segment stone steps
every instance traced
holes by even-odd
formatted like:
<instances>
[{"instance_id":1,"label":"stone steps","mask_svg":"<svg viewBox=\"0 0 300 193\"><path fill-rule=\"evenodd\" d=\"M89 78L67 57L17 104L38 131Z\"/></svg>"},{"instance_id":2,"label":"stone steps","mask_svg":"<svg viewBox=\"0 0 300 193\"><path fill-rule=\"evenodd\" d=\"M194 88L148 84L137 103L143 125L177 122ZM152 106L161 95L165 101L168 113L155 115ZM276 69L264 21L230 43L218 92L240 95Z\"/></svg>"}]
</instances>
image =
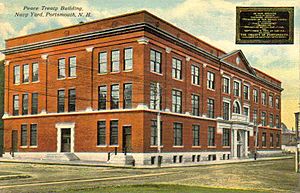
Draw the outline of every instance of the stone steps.
<instances>
[{"instance_id":1,"label":"stone steps","mask_svg":"<svg viewBox=\"0 0 300 193\"><path fill-rule=\"evenodd\" d=\"M48 160L63 161L70 161L79 160L79 158L73 153L49 153L42 159L44 160Z\"/></svg>"}]
</instances>

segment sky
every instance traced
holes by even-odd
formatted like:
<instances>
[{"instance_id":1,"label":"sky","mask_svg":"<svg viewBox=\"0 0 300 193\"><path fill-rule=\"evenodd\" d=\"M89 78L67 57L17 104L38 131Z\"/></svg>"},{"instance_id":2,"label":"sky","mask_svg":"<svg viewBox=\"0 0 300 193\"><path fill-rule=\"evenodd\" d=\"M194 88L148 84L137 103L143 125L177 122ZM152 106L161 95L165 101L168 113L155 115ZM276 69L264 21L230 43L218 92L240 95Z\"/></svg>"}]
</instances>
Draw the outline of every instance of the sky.
<instances>
[{"instance_id":1,"label":"sky","mask_svg":"<svg viewBox=\"0 0 300 193\"><path fill-rule=\"evenodd\" d=\"M159 0L82 0L78 1L45 0L41 1L31 0L0 0L0 50L5 48L5 39L76 24L82 21L85 22L117 15L142 10L146 10L197 37L227 52L234 50L241 49L248 60L251 66L257 68L282 81L282 86L284 90L282 93L282 121L290 128L295 127L294 113L299 111L300 85L299 77L300 51L300 0L235 0L167 0L163 1ZM284 6L294 7L295 20L294 23L294 44L270 45L248 45L235 44L235 15L237 6L273 6L277 7ZM91 12L91 17L15 17L16 13L31 13L27 10L24 10L24 6L30 7L41 6L53 7L68 6L82 7L83 12ZM0 59L5 58L0 52Z\"/></svg>"}]
</instances>

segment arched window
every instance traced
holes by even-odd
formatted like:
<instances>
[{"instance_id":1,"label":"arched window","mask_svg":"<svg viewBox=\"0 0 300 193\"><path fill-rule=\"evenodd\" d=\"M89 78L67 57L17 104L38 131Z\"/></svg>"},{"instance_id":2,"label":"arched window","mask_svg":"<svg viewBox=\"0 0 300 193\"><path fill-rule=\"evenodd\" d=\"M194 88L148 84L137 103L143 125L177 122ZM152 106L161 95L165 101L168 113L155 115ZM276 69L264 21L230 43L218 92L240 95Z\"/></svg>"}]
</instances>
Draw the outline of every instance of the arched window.
<instances>
[{"instance_id":1,"label":"arched window","mask_svg":"<svg viewBox=\"0 0 300 193\"><path fill-rule=\"evenodd\" d=\"M241 109L239 104L236 100L233 105L233 113L241 114Z\"/></svg>"}]
</instances>

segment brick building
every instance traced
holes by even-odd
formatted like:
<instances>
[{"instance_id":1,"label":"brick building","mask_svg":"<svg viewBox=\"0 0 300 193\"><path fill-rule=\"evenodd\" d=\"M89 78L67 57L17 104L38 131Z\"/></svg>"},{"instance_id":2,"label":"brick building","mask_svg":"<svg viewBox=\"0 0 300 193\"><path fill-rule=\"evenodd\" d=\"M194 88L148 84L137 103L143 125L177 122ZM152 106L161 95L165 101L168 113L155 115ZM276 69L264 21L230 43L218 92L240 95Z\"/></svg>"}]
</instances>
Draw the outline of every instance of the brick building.
<instances>
[{"instance_id":1,"label":"brick building","mask_svg":"<svg viewBox=\"0 0 300 193\"><path fill-rule=\"evenodd\" d=\"M58 159L76 157L82 160L94 160L105 161L109 159L113 164L134 159L136 164L156 164L158 155L162 156L162 163L198 162L204 160L213 160L247 158L254 151L257 137L257 149L260 154L280 153L281 134L280 119L281 82L250 66L241 49L227 53L199 39L145 11L133 13L24 36L6 40L6 50L2 51L6 55L5 72L5 101L4 130L5 156ZM116 150L119 154L108 157L108 153Z\"/></svg>"}]
</instances>

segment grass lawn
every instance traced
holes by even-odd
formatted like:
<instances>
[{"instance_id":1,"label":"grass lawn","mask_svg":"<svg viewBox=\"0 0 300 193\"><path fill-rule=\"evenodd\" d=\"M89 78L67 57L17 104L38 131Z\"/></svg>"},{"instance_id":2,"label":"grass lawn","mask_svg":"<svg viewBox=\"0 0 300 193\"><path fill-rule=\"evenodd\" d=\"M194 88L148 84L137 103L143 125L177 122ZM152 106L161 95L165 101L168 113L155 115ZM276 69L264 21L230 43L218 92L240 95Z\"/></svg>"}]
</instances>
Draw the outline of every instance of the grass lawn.
<instances>
[{"instance_id":1,"label":"grass lawn","mask_svg":"<svg viewBox=\"0 0 300 193\"><path fill-rule=\"evenodd\" d=\"M249 190L235 189L213 188L205 187L190 186L178 185L173 185L151 184L146 184L144 185L132 185L116 186L112 186L100 188L94 188L78 190L73 191L69 190L66 192L71 193L124 193L126 192L131 193L171 193L169 192L176 193L187 193L185 192L192 193L225 193L223 192L230 193L261 193L262 191Z\"/></svg>"}]
</instances>

